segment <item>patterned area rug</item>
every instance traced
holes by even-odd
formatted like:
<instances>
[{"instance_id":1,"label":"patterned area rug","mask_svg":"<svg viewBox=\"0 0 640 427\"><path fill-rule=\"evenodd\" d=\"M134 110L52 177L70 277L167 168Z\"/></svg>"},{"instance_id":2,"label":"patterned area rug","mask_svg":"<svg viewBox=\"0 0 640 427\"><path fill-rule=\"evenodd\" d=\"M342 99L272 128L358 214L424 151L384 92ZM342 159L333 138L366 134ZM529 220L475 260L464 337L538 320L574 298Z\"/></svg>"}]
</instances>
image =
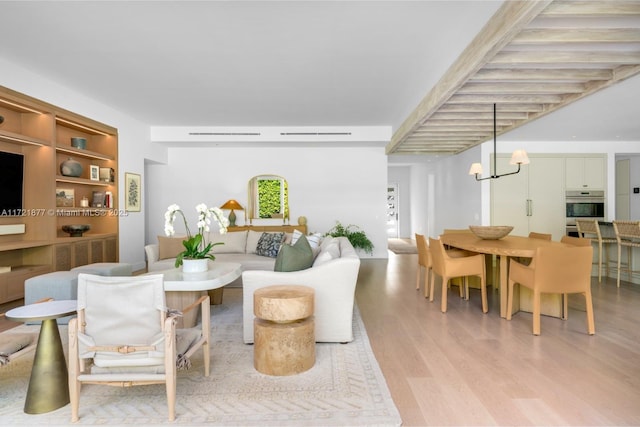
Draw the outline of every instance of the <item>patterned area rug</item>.
<instances>
[{"instance_id":1,"label":"patterned area rug","mask_svg":"<svg viewBox=\"0 0 640 427\"><path fill-rule=\"evenodd\" d=\"M172 424L168 420L164 385L139 386L126 389L95 385L83 385L80 402L80 425L136 425L141 426L164 425L285 426L401 426L401 420L371 348L363 323L356 308L354 322L355 341L347 344L316 344L316 365L308 371L294 376L278 377L263 375L253 368L253 346L242 343L242 324L241 289L226 289L222 305L212 306L211 376L203 377L202 356L200 350L192 359L191 370L178 372L176 419ZM31 352L0 369L0 425L70 425L70 405L46 414L30 415L22 413L33 356ZM22 333L26 331L37 331L37 326L22 325L4 333ZM60 326L62 340L66 343L67 326Z\"/></svg>"}]
</instances>

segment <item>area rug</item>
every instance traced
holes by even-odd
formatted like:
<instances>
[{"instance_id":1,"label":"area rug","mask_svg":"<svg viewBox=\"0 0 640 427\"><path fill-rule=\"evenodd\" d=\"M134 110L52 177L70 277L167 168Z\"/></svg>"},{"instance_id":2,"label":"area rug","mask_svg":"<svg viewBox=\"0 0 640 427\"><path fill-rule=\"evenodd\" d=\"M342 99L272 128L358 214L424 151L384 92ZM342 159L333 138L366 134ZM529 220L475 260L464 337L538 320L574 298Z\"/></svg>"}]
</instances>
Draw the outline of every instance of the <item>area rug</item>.
<instances>
[{"instance_id":1,"label":"area rug","mask_svg":"<svg viewBox=\"0 0 640 427\"><path fill-rule=\"evenodd\" d=\"M415 242L409 239L390 238L388 241L388 249L396 254L417 254L417 248Z\"/></svg>"},{"instance_id":2,"label":"area rug","mask_svg":"<svg viewBox=\"0 0 640 427\"><path fill-rule=\"evenodd\" d=\"M178 425L263 426L401 426L401 419L373 353L361 318L356 306L353 327L356 340L347 344L332 344L320 343L316 345L316 363L312 369L298 375L279 377L263 375L253 368L253 346L242 343L242 306L241 289L227 289L224 294L223 304L212 307L211 376L204 378L202 354L200 350L192 359L192 368L186 371L178 371L176 418L174 422L168 422L165 390L163 385L140 386L127 389L95 385L84 385L80 396L80 425L131 425L146 426L170 424ZM0 425L70 425L70 405L46 414L30 415L22 413L33 356L32 352L0 368ZM3 333L37 332L38 326L23 325ZM60 326L61 335L66 344L66 326Z\"/></svg>"}]
</instances>

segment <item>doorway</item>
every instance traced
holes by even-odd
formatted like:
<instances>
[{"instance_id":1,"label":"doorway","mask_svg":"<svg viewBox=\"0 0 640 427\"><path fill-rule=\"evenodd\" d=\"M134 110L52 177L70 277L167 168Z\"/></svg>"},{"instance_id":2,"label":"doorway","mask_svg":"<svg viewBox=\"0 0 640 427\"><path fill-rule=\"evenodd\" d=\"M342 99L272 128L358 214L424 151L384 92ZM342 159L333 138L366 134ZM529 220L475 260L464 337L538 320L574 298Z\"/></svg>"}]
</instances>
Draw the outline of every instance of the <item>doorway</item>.
<instances>
[{"instance_id":1,"label":"doorway","mask_svg":"<svg viewBox=\"0 0 640 427\"><path fill-rule=\"evenodd\" d=\"M398 185L397 183L388 184L387 197L387 238L399 238L399 217L398 208L399 204Z\"/></svg>"}]
</instances>

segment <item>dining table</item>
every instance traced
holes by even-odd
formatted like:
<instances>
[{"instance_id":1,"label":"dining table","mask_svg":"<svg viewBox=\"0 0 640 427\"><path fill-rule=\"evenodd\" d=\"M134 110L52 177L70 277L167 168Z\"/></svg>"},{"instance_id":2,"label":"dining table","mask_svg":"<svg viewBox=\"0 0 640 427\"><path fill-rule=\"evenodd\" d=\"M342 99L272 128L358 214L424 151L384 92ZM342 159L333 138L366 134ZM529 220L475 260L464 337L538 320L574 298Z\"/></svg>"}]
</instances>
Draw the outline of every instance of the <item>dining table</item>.
<instances>
[{"instance_id":1,"label":"dining table","mask_svg":"<svg viewBox=\"0 0 640 427\"><path fill-rule=\"evenodd\" d=\"M499 260L499 277L500 317L507 318L508 278L509 258L534 258L538 247L561 245L567 247L565 243L514 235L509 235L499 239L483 239L470 232L468 233L447 233L440 236L441 241L447 246L465 250L471 252L488 255L495 255ZM555 317L564 317L564 307L562 297L556 294L543 294L541 301L541 313L547 315ZM532 312L532 292L527 288L516 286L514 290L513 312L522 311Z\"/></svg>"}]
</instances>

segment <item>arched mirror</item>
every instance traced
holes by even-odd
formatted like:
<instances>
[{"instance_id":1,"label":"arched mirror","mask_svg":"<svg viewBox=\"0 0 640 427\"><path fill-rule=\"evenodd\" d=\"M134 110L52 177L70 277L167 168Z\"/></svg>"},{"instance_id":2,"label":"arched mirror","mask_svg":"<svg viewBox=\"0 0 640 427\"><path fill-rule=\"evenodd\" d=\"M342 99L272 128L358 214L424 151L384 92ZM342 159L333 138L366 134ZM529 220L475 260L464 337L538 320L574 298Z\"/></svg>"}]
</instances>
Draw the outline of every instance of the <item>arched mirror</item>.
<instances>
[{"instance_id":1,"label":"arched mirror","mask_svg":"<svg viewBox=\"0 0 640 427\"><path fill-rule=\"evenodd\" d=\"M246 212L250 224L253 219L282 219L283 223L287 223L289 219L288 190L288 185L286 179L277 175L259 175L254 177L249 181L248 190L248 208Z\"/></svg>"}]
</instances>

